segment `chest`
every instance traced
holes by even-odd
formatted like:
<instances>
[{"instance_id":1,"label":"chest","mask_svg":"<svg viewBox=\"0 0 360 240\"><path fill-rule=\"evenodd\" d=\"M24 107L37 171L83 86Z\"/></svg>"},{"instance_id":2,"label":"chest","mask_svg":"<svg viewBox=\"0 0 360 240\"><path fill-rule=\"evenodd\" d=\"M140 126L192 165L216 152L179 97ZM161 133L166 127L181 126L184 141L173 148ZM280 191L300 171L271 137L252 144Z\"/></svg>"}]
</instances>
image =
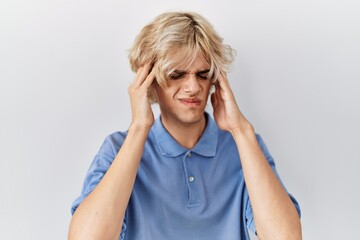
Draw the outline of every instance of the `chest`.
<instances>
[{"instance_id":1,"label":"chest","mask_svg":"<svg viewBox=\"0 0 360 240\"><path fill-rule=\"evenodd\" d=\"M178 157L170 158L161 155L150 158L144 157L141 161L127 211L127 217L128 231L134 234L140 234L157 236L169 236L163 239L174 239L172 234L180 229L185 238L189 232L203 236L209 234L207 240L221 233L238 232L241 220L243 196L245 185L237 152L229 152L210 158L206 158L199 156L195 153L188 152ZM152 239L148 237L144 239Z\"/></svg>"},{"instance_id":2,"label":"chest","mask_svg":"<svg viewBox=\"0 0 360 240\"><path fill-rule=\"evenodd\" d=\"M237 152L231 151L212 157L203 157L189 151L180 156L174 157L167 157L160 155L152 156L149 158L143 157L140 164L132 195L133 200L141 202L145 212L159 208L179 215L188 214L206 209L210 213L216 214L217 211L222 211L225 205L237 200L234 196L242 191L243 185L243 177L239 158Z\"/></svg>"}]
</instances>

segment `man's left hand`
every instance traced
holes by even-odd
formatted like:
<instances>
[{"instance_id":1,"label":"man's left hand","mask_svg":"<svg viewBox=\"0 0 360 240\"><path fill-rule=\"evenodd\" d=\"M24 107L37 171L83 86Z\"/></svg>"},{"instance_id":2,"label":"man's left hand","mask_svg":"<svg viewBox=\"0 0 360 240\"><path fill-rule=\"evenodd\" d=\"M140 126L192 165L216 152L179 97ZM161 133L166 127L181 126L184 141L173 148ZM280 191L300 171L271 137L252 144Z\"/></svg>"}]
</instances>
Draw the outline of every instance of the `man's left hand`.
<instances>
[{"instance_id":1,"label":"man's left hand","mask_svg":"<svg viewBox=\"0 0 360 240\"><path fill-rule=\"evenodd\" d=\"M252 128L250 123L241 112L236 102L236 100L232 91L226 75L227 74L222 72L215 83L215 92L211 96L211 100L213 107L214 111L213 113L215 120L217 124L220 129L229 131L232 133L236 130L241 130L248 129L248 127Z\"/></svg>"}]
</instances>

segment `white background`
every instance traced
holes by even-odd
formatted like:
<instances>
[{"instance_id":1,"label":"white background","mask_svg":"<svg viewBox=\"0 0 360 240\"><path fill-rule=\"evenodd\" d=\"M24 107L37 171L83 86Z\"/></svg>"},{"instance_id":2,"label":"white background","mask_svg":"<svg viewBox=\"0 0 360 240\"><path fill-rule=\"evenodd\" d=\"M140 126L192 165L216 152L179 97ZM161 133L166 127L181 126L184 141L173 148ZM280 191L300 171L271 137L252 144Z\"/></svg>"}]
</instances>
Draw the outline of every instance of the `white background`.
<instances>
[{"instance_id":1,"label":"white background","mask_svg":"<svg viewBox=\"0 0 360 240\"><path fill-rule=\"evenodd\" d=\"M241 109L263 137L275 159L279 173L288 189L301 204L304 239L360 239L359 194L360 146L359 142L360 126L360 3L356 0L309 0L197 1L193 0L171 1L126 1L105 0L101 1L69 0L1 0L0 7L0 182L0 239L66 239L71 216L69 207L80 192L83 179L92 159L106 136L114 131L126 130L130 122L130 112L127 88L133 77L127 58L127 50L142 27L160 13L170 10L190 10L199 12L211 21L226 43L238 51L229 78Z\"/></svg>"}]
</instances>

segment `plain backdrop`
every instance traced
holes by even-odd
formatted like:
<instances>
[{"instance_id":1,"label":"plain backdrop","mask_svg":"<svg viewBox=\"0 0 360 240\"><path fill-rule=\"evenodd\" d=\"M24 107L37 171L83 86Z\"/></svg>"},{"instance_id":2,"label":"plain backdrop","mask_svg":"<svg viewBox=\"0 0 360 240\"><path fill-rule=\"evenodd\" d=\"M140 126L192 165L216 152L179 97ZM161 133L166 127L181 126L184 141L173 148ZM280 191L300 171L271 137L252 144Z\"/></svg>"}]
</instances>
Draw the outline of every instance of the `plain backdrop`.
<instances>
[{"instance_id":1,"label":"plain backdrop","mask_svg":"<svg viewBox=\"0 0 360 240\"><path fill-rule=\"evenodd\" d=\"M360 199L360 148L359 144L360 122L360 3L356 0L304 0L300 1L282 0L269 1L265 0L208 1L192 0L172 1L160 0L122 1L108 0L96 1L74 0L2 0L0 4L0 127L0 239L66 239L71 216L70 209L73 200L79 195L85 174L93 158L106 136L114 131L127 130L131 118L127 88L134 76L129 67L127 52L140 28L162 12L172 10L189 10L199 12L211 22L227 44L236 49L237 53L229 78L241 110L253 124L264 139L277 164L277 168L287 188L297 198L302 208L303 239L360 239L359 203Z\"/></svg>"}]
</instances>

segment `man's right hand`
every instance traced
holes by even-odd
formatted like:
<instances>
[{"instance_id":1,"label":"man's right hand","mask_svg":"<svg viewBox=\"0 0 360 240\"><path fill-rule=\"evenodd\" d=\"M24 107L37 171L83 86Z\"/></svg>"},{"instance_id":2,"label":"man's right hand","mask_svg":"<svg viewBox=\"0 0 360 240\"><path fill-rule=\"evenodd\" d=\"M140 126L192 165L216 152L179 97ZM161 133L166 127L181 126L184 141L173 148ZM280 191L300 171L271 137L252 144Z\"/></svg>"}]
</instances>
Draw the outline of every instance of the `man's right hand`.
<instances>
[{"instance_id":1,"label":"man's right hand","mask_svg":"<svg viewBox=\"0 0 360 240\"><path fill-rule=\"evenodd\" d=\"M133 81L129 87L128 92L130 97L132 116L132 120L131 125L141 127L149 128L153 125L154 121L154 116L152 111L150 102L148 98L148 91L155 78L155 73L152 67L152 64L147 64L140 67L137 72Z\"/></svg>"},{"instance_id":2,"label":"man's right hand","mask_svg":"<svg viewBox=\"0 0 360 240\"><path fill-rule=\"evenodd\" d=\"M104 175L96 187L83 201L78 207L72 218L69 231L69 239L118 239L121 232L123 221L129 200L131 195L147 137L147 134L154 122L154 117L147 94L149 88L155 78L154 70L150 72L151 68L150 64L139 67L134 80L128 88L131 103L132 117L132 122L126 137L119 151L107 170L102 167L99 171Z\"/></svg>"}]
</instances>

